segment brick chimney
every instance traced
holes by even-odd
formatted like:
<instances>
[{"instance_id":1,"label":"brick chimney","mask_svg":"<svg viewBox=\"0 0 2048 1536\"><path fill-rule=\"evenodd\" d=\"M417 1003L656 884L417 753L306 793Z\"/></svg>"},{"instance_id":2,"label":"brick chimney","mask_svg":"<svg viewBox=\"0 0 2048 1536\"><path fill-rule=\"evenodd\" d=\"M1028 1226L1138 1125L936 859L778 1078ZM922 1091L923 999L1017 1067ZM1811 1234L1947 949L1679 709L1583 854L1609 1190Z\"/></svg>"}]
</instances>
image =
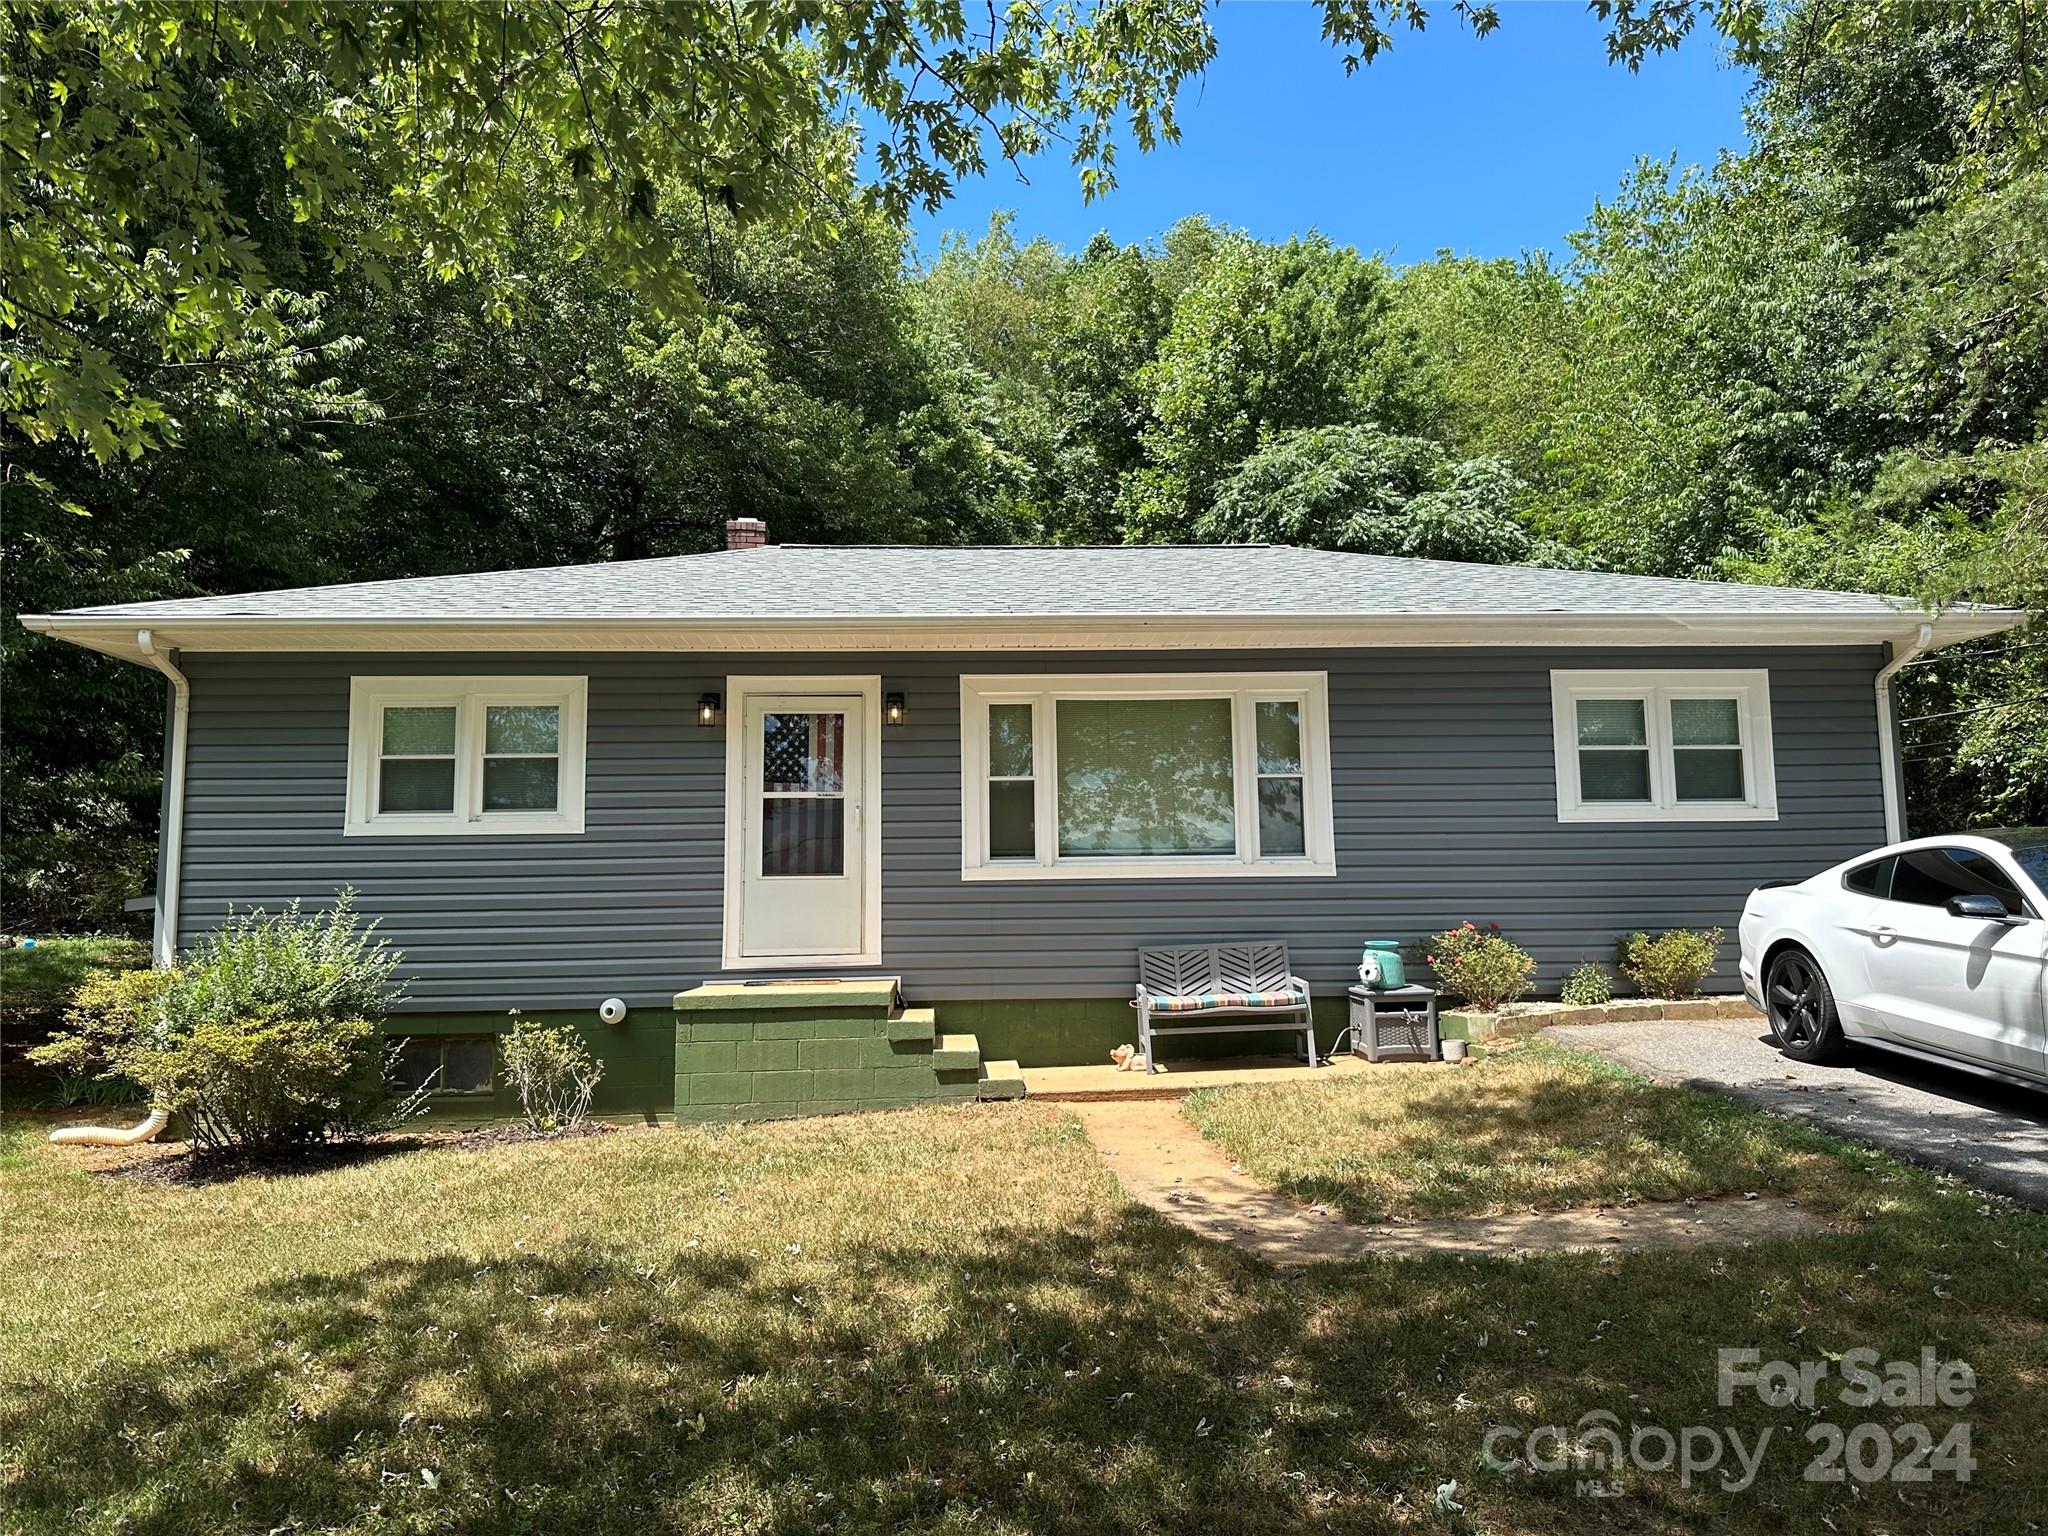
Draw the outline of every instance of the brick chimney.
<instances>
[{"instance_id":1,"label":"brick chimney","mask_svg":"<svg viewBox=\"0 0 2048 1536\"><path fill-rule=\"evenodd\" d=\"M727 550L737 550L759 548L767 544L767 525L763 520L751 517L729 518L726 523Z\"/></svg>"}]
</instances>

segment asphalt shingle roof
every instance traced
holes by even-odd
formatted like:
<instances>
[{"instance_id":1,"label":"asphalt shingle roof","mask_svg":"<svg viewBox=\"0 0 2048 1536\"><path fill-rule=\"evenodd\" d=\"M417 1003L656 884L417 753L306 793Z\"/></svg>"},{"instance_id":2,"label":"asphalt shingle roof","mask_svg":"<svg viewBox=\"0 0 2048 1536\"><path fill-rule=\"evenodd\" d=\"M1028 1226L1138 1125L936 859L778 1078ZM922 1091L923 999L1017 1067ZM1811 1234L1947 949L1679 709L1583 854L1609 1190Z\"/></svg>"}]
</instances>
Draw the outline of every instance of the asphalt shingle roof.
<instances>
[{"instance_id":1,"label":"asphalt shingle roof","mask_svg":"<svg viewBox=\"0 0 2048 1536\"><path fill-rule=\"evenodd\" d=\"M745 621L914 618L1359 618L1401 615L1829 615L1867 617L1916 612L1911 600L1827 591L1338 553L1282 546L968 547L770 545L763 548L600 564L419 578L66 610L65 615L163 620L238 616L282 619L531 619L626 618Z\"/></svg>"}]
</instances>

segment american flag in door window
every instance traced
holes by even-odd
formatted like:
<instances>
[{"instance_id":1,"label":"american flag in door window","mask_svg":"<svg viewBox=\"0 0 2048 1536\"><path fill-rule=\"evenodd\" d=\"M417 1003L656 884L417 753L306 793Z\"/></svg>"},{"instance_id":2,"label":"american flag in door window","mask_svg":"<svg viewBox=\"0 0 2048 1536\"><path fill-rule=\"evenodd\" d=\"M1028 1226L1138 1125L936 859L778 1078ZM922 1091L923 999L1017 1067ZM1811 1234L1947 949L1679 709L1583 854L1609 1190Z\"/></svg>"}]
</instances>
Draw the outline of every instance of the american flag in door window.
<instances>
[{"instance_id":1,"label":"american flag in door window","mask_svg":"<svg viewBox=\"0 0 2048 1536\"><path fill-rule=\"evenodd\" d=\"M773 713L763 718L763 790L761 804L761 874L770 877L838 876L844 873L844 715L833 713Z\"/></svg>"},{"instance_id":2,"label":"american flag in door window","mask_svg":"<svg viewBox=\"0 0 2048 1536\"><path fill-rule=\"evenodd\" d=\"M763 786L765 793L840 793L844 787L844 715L837 713L769 713L763 718Z\"/></svg>"}]
</instances>

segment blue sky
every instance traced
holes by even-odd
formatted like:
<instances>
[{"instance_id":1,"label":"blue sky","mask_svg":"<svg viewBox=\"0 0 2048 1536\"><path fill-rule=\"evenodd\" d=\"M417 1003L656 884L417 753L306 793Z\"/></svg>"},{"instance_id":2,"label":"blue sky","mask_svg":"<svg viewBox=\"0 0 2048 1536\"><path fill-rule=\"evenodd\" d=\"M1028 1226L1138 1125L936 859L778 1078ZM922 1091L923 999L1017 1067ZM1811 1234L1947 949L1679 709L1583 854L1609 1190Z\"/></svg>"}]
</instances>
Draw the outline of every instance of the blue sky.
<instances>
[{"instance_id":1,"label":"blue sky","mask_svg":"<svg viewBox=\"0 0 2048 1536\"><path fill-rule=\"evenodd\" d=\"M993 210L1014 209L1019 238L1043 235L1076 250L1099 228L1123 243L1144 241L1193 212L1273 240L1316 228L1336 240L1404 262L1425 259L1441 247L1492 258L1542 246L1558 251L1598 198L1610 195L1638 155L1678 155L1681 163L1712 164L1721 149L1743 146L1741 107L1749 76L1722 64L1710 28L1634 73L1606 62L1602 26L1575 0L1502 4L1500 29L1479 41L1442 4L1425 34L1398 33L1392 50L1347 79L1339 52L1319 39L1319 11L1295 0L1233 0L1212 12L1219 52L1205 78L1181 97L1182 142L1144 157L1129 149L1119 157L1119 189L1087 206L1063 152L1027 164L1028 186L1006 165L962 186L944 210L913 222L918 246L930 256L946 230L980 233Z\"/></svg>"}]
</instances>

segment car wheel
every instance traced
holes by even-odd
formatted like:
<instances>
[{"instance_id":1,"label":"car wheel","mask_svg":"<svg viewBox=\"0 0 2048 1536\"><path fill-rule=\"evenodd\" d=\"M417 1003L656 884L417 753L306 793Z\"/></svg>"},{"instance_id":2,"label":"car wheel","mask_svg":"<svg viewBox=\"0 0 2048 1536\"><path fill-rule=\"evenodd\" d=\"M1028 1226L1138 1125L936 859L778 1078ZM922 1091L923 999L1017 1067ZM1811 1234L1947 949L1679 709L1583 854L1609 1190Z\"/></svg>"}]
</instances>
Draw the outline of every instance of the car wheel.
<instances>
[{"instance_id":1,"label":"car wheel","mask_svg":"<svg viewBox=\"0 0 2048 1536\"><path fill-rule=\"evenodd\" d=\"M1843 1040L1833 992L1816 960L1806 951L1794 948L1780 953L1770 964L1765 989L1767 1013L1775 1041L1784 1053L1796 1061L1811 1063L1825 1062L1841 1054Z\"/></svg>"}]
</instances>

